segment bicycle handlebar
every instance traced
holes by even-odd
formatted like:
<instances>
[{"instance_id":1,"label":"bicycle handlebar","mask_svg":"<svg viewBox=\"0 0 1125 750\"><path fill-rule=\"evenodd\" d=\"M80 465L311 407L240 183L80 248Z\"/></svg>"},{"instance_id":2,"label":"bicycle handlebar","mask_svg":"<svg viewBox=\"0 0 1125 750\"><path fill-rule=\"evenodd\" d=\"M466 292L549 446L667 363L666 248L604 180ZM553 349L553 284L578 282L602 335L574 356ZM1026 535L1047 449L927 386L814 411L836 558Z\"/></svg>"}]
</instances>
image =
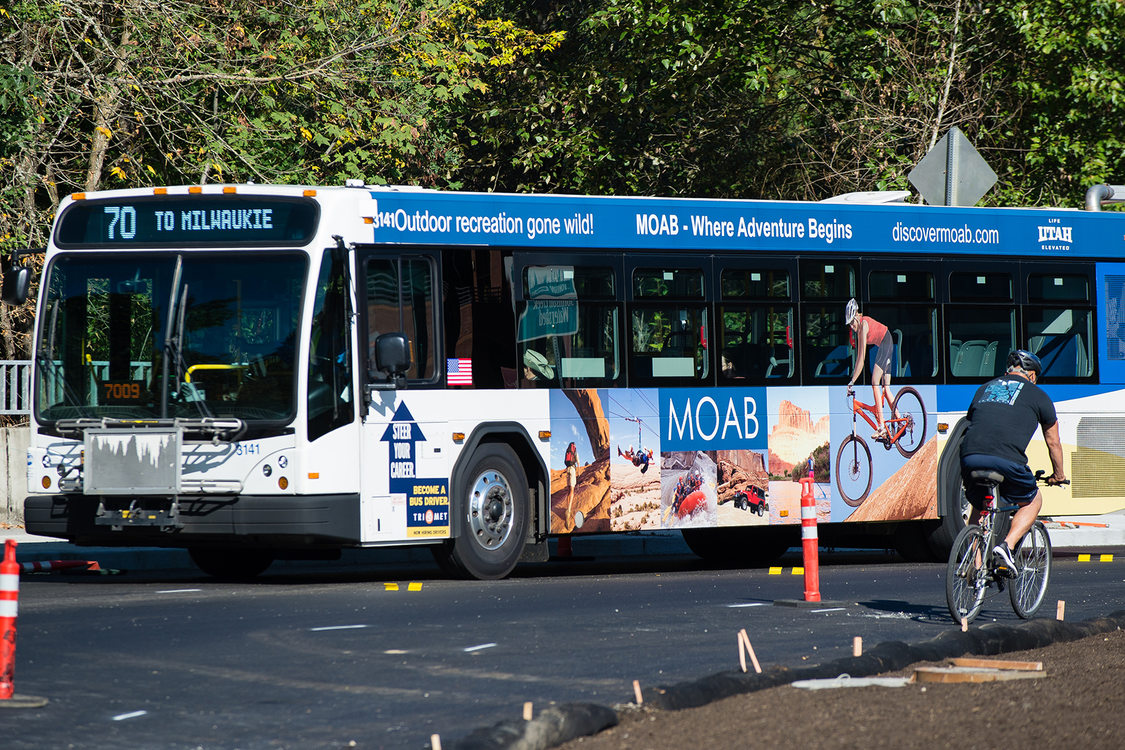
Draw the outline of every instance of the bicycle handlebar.
<instances>
[{"instance_id":1,"label":"bicycle handlebar","mask_svg":"<svg viewBox=\"0 0 1125 750\"><path fill-rule=\"evenodd\" d=\"M1043 484L1049 486L1069 485L1070 481L1069 479L1058 482L1052 481L1050 476L1045 476L1046 472L1042 469L1035 472L1035 479L1037 483Z\"/></svg>"}]
</instances>

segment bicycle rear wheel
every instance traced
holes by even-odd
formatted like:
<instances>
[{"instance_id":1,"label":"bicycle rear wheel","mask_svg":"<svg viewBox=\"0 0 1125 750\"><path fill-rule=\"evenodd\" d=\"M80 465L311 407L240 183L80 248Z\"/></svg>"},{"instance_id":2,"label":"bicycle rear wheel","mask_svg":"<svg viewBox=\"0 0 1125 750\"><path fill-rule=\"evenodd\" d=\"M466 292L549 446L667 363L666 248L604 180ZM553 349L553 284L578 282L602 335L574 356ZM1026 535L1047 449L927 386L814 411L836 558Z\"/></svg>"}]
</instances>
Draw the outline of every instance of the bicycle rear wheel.
<instances>
[{"instance_id":1,"label":"bicycle rear wheel","mask_svg":"<svg viewBox=\"0 0 1125 750\"><path fill-rule=\"evenodd\" d=\"M1018 574L1009 584L1009 593L1013 608L1018 616L1025 619L1033 617L1040 607L1045 597L1052 565L1052 548L1047 531L1042 522L1037 521L1017 545L1013 553L1016 563Z\"/></svg>"},{"instance_id":2,"label":"bicycle rear wheel","mask_svg":"<svg viewBox=\"0 0 1125 750\"><path fill-rule=\"evenodd\" d=\"M897 449L902 456L908 458L918 451L926 437L927 416L920 394L912 387L902 387L895 397L892 407L893 411L902 422L903 433L895 443Z\"/></svg>"},{"instance_id":3,"label":"bicycle rear wheel","mask_svg":"<svg viewBox=\"0 0 1125 750\"><path fill-rule=\"evenodd\" d=\"M954 543L947 563L946 580L946 594L949 611L955 623L960 624L963 619L968 622L972 621L981 609L987 588L986 569L988 559L983 532L979 526L971 525L961 530Z\"/></svg>"}]
</instances>

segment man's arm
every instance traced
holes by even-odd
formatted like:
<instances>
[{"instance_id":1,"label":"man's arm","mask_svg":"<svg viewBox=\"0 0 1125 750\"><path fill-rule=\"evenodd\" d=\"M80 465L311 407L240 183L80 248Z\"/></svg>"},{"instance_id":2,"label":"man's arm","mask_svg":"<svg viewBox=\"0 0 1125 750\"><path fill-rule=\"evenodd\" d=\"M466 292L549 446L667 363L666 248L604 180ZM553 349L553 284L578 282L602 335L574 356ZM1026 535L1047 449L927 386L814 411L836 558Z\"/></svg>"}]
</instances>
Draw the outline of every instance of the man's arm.
<instances>
[{"instance_id":1,"label":"man's arm","mask_svg":"<svg viewBox=\"0 0 1125 750\"><path fill-rule=\"evenodd\" d=\"M1043 431L1044 439L1048 448L1050 460L1052 464L1053 474L1049 479L1049 483L1056 484L1061 483L1067 479L1063 466L1063 452L1059 435L1058 420Z\"/></svg>"}]
</instances>

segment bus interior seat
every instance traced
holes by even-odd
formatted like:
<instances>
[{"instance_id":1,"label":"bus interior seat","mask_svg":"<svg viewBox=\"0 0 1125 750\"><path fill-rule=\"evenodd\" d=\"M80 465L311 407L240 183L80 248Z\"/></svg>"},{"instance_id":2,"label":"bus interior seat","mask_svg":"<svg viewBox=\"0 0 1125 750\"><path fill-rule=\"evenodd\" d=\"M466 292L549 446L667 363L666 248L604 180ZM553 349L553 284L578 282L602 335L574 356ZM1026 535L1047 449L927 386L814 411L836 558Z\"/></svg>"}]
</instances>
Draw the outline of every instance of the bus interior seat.
<instances>
[{"instance_id":1,"label":"bus interior seat","mask_svg":"<svg viewBox=\"0 0 1125 750\"><path fill-rule=\"evenodd\" d=\"M983 374L984 363L986 354L991 342L994 352L996 343L983 340L970 340L962 342L951 341L951 350L950 354L951 372L956 377L978 377Z\"/></svg>"},{"instance_id":2,"label":"bus interior seat","mask_svg":"<svg viewBox=\"0 0 1125 750\"><path fill-rule=\"evenodd\" d=\"M979 375L983 377L993 377L1000 374L996 372L996 357L999 342L991 341L986 346L981 362Z\"/></svg>"},{"instance_id":3,"label":"bus interior seat","mask_svg":"<svg viewBox=\"0 0 1125 750\"><path fill-rule=\"evenodd\" d=\"M776 345L772 347L774 353L768 357L768 365L765 370L765 378L789 378L792 374L792 360L790 347L783 345Z\"/></svg>"},{"instance_id":4,"label":"bus interior seat","mask_svg":"<svg viewBox=\"0 0 1125 750\"><path fill-rule=\"evenodd\" d=\"M852 359L850 347L846 345L839 345L827 351L827 355L817 365L814 372L814 378L830 378L845 377L850 373Z\"/></svg>"},{"instance_id":5,"label":"bus interior seat","mask_svg":"<svg viewBox=\"0 0 1125 750\"><path fill-rule=\"evenodd\" d=\"M1029 350L1039 356L1043 363L1045 374L1055 377L1081 377L1089 374L1089 365L1082 337L1074 333L1061 335L1047 334L1029 337Z\"/></svg>"}]
</instances>

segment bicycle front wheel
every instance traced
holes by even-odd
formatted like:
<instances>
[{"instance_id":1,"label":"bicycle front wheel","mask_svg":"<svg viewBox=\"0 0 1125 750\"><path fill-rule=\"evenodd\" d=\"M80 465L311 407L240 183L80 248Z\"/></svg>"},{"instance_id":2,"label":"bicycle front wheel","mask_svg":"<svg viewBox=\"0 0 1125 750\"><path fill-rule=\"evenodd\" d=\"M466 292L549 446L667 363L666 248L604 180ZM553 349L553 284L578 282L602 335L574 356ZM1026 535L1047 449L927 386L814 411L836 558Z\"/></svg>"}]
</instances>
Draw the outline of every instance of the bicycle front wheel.
<instances>
[{"instance_id":1,"label":"bicycle front wheel","mask_svg":"<svg viewBox=\"0 0 1125 750\"><path fill-rule=\"evenodd\" d=\"M1009 591L1012 606L1018 616L1025 619L1033 617L1040 607L1045 597L1052 565L1052 548L1046 528L1042 522L1036 521L1030 530L1017 545L1013 553L1016 564L1017 576L1010 582Z\"/></svg>"},{"instance_id":2,"label":"bicycle front wheel","mask_svg":"<svg viewBox=\"0 0 1125 750\"><path fill-rule=\"evenodd\" d=\"M912 387L903 387L899 391L894 400L892 407L893 414L902 420L903 432L895 444L898 450L902 456L908 458L918 451L925 439L927 419L923 402L919 393Z\"/></svg>"},{"instance_id":3,"label":"bicycle front wheel","mask_svg":"<svg viewBox=\"0 0 1125 750\"><path fill-rule=\"evenodd\" d=\"M949 611L955 623L959 624L964 620L970 623L979 612L982 606L987 587L986 573L988 560L984 536L980 526L971 525L961 530L954 543L947 563L946 580L946 594Z\"/></svg>"},{"instance_id":4,"label":"bicycle front wheel","mask_svg":"<svg viewBox=\"0 0 1125 750\"><path fill-rule=\"evenodd\" d=\"M873 476L872 460L870 450L864 441L851 433L843 440L838 450L836 462L836 484L846 504L853 507L859 506L867 496L870 490Z\"/></svg>"}]
</instances>

